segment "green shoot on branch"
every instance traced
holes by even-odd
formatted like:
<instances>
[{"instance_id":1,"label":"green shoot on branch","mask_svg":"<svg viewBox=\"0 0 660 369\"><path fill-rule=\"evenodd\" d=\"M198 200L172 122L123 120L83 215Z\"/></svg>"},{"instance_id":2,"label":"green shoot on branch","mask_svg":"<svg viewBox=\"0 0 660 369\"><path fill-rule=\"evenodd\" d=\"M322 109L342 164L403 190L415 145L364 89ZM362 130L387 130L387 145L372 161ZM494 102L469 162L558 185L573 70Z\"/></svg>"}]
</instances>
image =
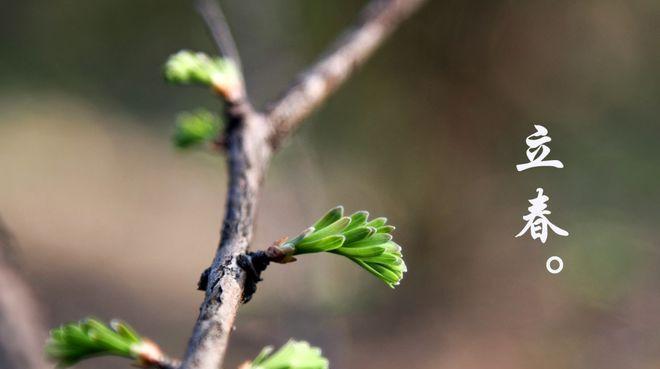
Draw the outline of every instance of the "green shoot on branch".
<instances>
[{"instance_id":1,"label":"green shoot on branch","mask_svg":"<svg viewBox=\"0 0 660 369\"><path fill-rule=\"evenodd\" d=\"M273 353L273 348L269 346L263 349L259 355L251 362L248 368L253 369L328 369L329 365L327 358L323 357L319 348L310 346L308 342L291 340L283 346L277 351Z\"/></svg>"},{"instance_id":2,"label":"green shoot on branch","mask_svg":"<svg viewBox=\"0 0 660 369\"><path fill-rule=\"evenodd\" d=\"M169 57L164 67L164 75L166 80L171 83L188 85L193 84L213 87L218 93L227 98L235 96L242 83L239 70L232 61L219 57L212 57L200 52L194 52L187 50L183 50Z\"/></svg>"},{"instance_id":3,"label":"green shoot on branch","mask_svg":"<svg viewBox=\"0 0 660 369\"><path fill-rule=\"evenodd\" d=\"M383 281L392 288L399 284L407 269L402 257L402 248L392 240L391 232L396 228L387 224L387 219L382 217L369 220L369 213L365 211L359 211L349 216L344 216L344 210L342 205L332 209L312 226L293 239L284 242L276 247L285 255L283 262L292 261L295 255L323 252L329 252L347 257Z\"/></svg>"},{"instance_id":4,"label":"green shoot on branch","mask_svg":"<svg viewBox=\"0 0 660 369\"><path fill-rule=\"evenodd\" d=\"M46 354L57 363L58 367L62 368L74 365L81 360L91 357L109 355L135 359L138 365L143 366L162 361L164 356L156 344L143 338L127 324L116 320L111 322L109 326L97 320L89 318L78 322L66 324L58 328L51 330L49 339L46 346Z\"/></svg>"},{"instance_id":5,"label":"green shoot on branch","mask_svg":"<svg viewBox=\"0 0 660 369\"><path fill-rule=\"evenodd\" d=\"M206 142L211 141L217 138L222 128L223 124L222 119L217 115L205 109L198 109L191 112L182 112L177 116L175 130L173 137L173 141L176 146L180 148L188 148Z\"/></svg>"}]
</instances>

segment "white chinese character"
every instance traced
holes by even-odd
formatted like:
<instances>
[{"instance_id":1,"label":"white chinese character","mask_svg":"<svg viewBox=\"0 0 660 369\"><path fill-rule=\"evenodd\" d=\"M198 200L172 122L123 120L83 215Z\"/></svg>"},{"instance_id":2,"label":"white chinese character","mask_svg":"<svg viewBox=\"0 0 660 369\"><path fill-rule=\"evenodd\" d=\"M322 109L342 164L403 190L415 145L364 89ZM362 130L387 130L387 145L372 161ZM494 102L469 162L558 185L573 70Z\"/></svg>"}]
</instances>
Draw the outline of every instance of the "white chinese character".
<instances>
[{"instance_id":1,"label":"white chinese character","mask_svg":"<svg viewBox=\"0 0 660 369\"><path fill-rule=\"evenodd\" d=\"M563 236L569 236L568 232L558 227L549 221L546 216L552 213L547 208L546 202L549 200L549 197L545 196L542 188L537 188L537 197L529 200L531 206L528 208L529 214L522 217L527 223L520 233L514 237L518 237L524 234L529 230L533 239L540 239L542 243L546 243L548 227L558 235Z\"/></svg>"},{"instance_id":2,"label":"white chinese character","mask_svg":"<svg viewBox=\"0 0 660 369\"><path fill-rule=\"evenodd\" d=\"M547 137L548 131L544 126L538 125L534 125L536 132L526 138L526 143L529 147L526 152L526 154L530 162L523 164L518 164L516 167L519 172L530 168L539 167L548 167L563 168L563 163L558 160L544 160L551 151L549 147L544 145L552 140L548 135Z\"/></svg>"}]
</instances>

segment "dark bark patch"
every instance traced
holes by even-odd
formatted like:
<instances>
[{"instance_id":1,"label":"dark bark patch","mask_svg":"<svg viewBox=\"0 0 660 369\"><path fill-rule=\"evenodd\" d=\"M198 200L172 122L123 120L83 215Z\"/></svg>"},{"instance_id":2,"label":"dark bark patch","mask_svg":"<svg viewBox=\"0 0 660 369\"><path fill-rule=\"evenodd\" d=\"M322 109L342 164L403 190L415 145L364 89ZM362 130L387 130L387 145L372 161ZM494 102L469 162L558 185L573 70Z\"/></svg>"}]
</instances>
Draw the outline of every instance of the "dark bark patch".
<instances>
[{"instance_id":1,"label":"dark bark patch","mask_svg":"<svg viewBox=\"0 0 660 369\"><path fill-rule=\"evenodd\" d=\"M237 259L237 265L243 269L246 273L246 277L243 291L242 302L245 303L249 302L256 291L258 282L262 281L261 274L267 267L271 261L265 251L257 251L255 252L249 252L239 255Z\"/></svg>"}]
</instances>

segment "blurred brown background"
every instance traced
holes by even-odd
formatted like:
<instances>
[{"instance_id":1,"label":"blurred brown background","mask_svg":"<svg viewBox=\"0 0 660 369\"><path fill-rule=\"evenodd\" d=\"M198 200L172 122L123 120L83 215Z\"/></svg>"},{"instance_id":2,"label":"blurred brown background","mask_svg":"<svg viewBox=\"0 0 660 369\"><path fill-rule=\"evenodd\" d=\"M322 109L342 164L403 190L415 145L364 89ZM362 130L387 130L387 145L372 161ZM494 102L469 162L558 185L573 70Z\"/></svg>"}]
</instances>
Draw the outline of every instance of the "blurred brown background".
<instances>
[{"instance_id":1,"label":"blurred brown background","mask_svg":"<svg viewBox=\"0 0 660 369\"><path fill-rule=\"evenodd\" d=\"M660 82L658 37L660 2L654 0L534 1L435 1L404 25L377 55L310 120L275 160L265 184L254 248L262 248L281 236L295 234L333 205L342 204L350 211L362 209L388 216L404 249L410 272L394 292L347 261L328 255L301 258L296 264L270 266L255 298L241 310L225 368L233 368L268 344L282 345L291 336L321 346L335 368L502 368L552 368L637 369L660 367L660 294L658 210L660 203L660 156L657 152ZM92 315L103 318L122 317L177 356L184 350L203 295L194 289L198 277L214 254L224 207L225 171L223 158L199 152L183 153L173 149L169 137L175 114L180 110L220 105L203 89L169 87L162 82L160 67L168 55L182 48L213 52L213 46L188 1L59 1L31 0L0 3L0 213L20 244L19 258L42 303L50 326ZM249 92L259 106L275 95L352 20L364 1L228 0L222 2L245 62ZM516 238L536 187L543 187L550 198L551 221L572 233L567 237L550 236L545 246L527 237ZM562 160L566 168L515 171L515 164L525 162L524 140L538 122L550 129L552 158ZM125 360L101 359L81 364L80 368L127 368ZM545 269L545 260L553 254L564 258L564 272L553 277Z\"/></svg>"}]
</instances>

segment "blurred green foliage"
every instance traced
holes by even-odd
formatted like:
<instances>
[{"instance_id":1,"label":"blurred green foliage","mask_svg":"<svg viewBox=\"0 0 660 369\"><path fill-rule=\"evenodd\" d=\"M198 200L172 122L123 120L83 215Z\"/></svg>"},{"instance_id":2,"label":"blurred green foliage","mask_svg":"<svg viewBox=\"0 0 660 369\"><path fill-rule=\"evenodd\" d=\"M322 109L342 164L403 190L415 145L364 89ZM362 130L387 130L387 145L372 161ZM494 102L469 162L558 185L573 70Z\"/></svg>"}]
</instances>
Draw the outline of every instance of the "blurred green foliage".
<instances>
[{"instance_id":1,"label":"blurred green foliage","mask_svg":"<svg viewBox=\"0 0 660 369\"><path fill-rule=\"evenodd\" d=\"M253 369L328 369L329 365L328 360L322 356L321 351L318 347L311 347L308 342L291 340L284 345L278 350L274 352L272 347L266 347L260 353L252 362L250 368Z\"/></svg>"},{"instance_id":2,"label":"blurred green foliage","mask_svg":"<svg viewBox=\"0 0 660 369\"><path fill-rule=\"evenodd\" d=\"M177 116L175 130L173 137L174 145L180 148L187 148L216 139L221 131L223 125L222 120L218 115L207 110L201 108L191 112L182 112Z\"/></svg>"}]
</instances>

